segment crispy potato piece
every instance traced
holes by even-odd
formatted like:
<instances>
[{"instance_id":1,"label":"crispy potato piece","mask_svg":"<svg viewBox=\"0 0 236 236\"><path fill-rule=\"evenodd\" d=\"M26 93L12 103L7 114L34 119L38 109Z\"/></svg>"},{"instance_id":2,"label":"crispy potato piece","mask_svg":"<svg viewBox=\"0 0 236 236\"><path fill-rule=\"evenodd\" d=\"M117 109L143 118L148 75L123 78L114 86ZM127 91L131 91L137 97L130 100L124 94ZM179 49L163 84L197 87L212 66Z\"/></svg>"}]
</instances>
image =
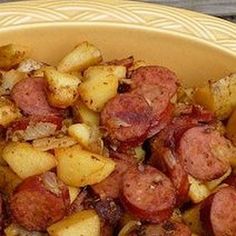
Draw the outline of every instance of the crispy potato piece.
<instances>
[{"instance_id":1,"label":"crispy potato piece","mask_svg":"<svg viewBox=\"0 0 236 236\"><path fill-rule=\"evenodd\" d=\"M189 175L188 177L190 185L189 192L188 194L190 198L194 203L198 203L200 202L210 195L210 192L205 184L202 183L191 176Z\"/></svg>"},{"instance_id":2,"label":"crispy potato piece","mask_svg":"<svg viewBox=\"0 0 236 236\"><path fill-rule=\"evenodd\" d=\"M76 198L80 192L80 188L69 186L68 185L70 199L70 203L72 203Z\"/></svg>"},{"instance_id":3,"label":"crispy potato piece","mask_svg":"<svg viewBox=\"0 0 236 236\"><path fill-rule=\"evenodd\" d=\"M14 103L10 100L4 97L0 97L0 125L4 126L4 127L8 125L15 120L21 117L21 115L20 111Z\"/></svg>"},{"instance_id":4,"label":"crispy potato piece","mask_svg":"<svg viewBox=\"0 0 236 236\"><path fill-rule=\"evenodd\" d=\"M51 68L46 68L45 71L45 77L48 83L48 88L47 97L50 104L51 105L55 107L62 108L66 108L70 106L76 101L78 93L78 88L81 81L78 77L70 74L60 72L55 69Z\"/></svg>"},{"instance_id":5,"label":"crispy potato piece","mask_svg":"<svg viewBox=\"0 0 236 236\"><path fill-rule=\"evenodd\" d=\"M205 184L207 188L211 191L218 187L223 181L225 179L231 174L232 170L230 167L227 172L222 176L217 179L215 179L211 181L206 182Z\"/></svg>"},{"instance_id":6,"label":"crispy potato piece","mask_svg":"<svg viewBox=\"0 0 236 236\"><path fill-rule=\"evenodd\" d=\"M115 163L110 159L97 154L92 153L81 149L81 146L75 144L75 146L67 148L55 150L55 154L58 160L57 172L58 176L65 184L76 187L80 187L97 183L101 181L109 175L115 168Z\"/></svg>"},{"instance_id":7,"label":"crispy potato piece","mask_svg":"<svg viewBox=\"0 0 236 236\"><path fill-rule=\"evenodd\" d=\"M99 217L95 211L93 210L84 210L82 211L74 214L68 217L67 217L60 221L50 226L47 230L50 236L80 236L78 235L85 236L100 236L100 221Z\"/></svg>"},{"instance_id":8,"label":"crispy potato piece","mask_svg":"<svg viewBox=\"0 0 236 236\"><path fill-rule=\"evenodd\" d=\"M216 117L221 120L228 118L231 113L232 113L233 109L236 105L236 74L232 74L234 75L228 76L215 82L211 82L210 80L209 84L205 87L196 89L194 96L194 99L196 103L202 105L211 111L215 113Z\"/></svg>"},{"instance_id":9,"label":"crispy potato piece","mask_svg":"<svg viewBox=\"0 0 236 236\"><path fill-rule=\"evenodd\" d=\"M188 104L192 104L193 102L194 89L192 88L185 88L181 86L179 86L177 92L177 102L180 103Z\"/></svg>"},{"instance_id":10,"label":"crispy potato piece","mask_svg":"<svg viewBox=\"0 0 236 236\"><path fill-rule=\"evenodd\" d=\"M106 102L107 102L113 97L117 94L118 84L118 77L117 77L113 74L109 74L105 75L101 74L95 75L97 76L87 78L79 87L79 93L80 97L87 107L96 112L100 112L104 106Z\"/></svg>"},{"instance_id":11,"label":"crispy potato piece","mask_svg":"<svg viewBox=\"0 0 236 236\"><path fill-rule=\"evenodd\" d=\"M111 75L115 76L120 81L126 77L126 68L125 66L113 65L99 65L95 66L92 66L87 69L84 73L84 75L83 80L85 81L88 79L98 79Z\"/></svg>"},{"instance_id":12,"label":"crispy potato piece","mask_svg":"<svg viewBox=\"0 0 236 236\"><path fill-rule=\"evenodd\" d=\"M17 70L17 71L27 73L41 69L44 65L43 63L35 60L31 58L28 58L24 60L18 65Z\"/></svg>"},{"instance_id":13,"label":"crispy potato piece","mask_svg":"<svg viewBox=\"0 0 236 236\"><path fill-rule=\"evenodd\" d=\"M3 74L1 79L0 94L1 95L9 95L11 91L15 84L26 77L28 76L24 73L13 69L4 73Z\"/></svg>"},{"instance_id":14,"label":"crispy potato piece","mask_svg":"<svg viewBox=\"0 0 236 236\"><path fill-rule=\"evenodd\" d=\"M14 190L16 186L22 182L22 179L17 176L8 166L0 166L0 190L4 192L6 194L10 194Z\"/></svg>"},{"instance_id":15,"label":"crispy potato piece","mask_svg":"<svg viewBox=\"0 0 236 236\"><path fill-rule=\"evenodd\" d=\"M204 231L203 230L200 219L200 205L197 205L185 211L182 216L184 223L189 226L189 227L193 233L197 234L202 235Z\"/></svg>"},{"instance_id":16,"label":"crispy potato piece","mask_svg":"<svg viewBox=\"0 0 236 236\"><path fill-rule=\"evenodd\" d=\"M226 128L226 136L232 141L235 146L236 146L236 108L231 115L227 123Z\"/></svg>"},{"instance_id":17,"label":"crispy potato piece","mask_svg":"<svg viewBox=\"0 0 236 236\"><path fill-rule=\"evenodd\" d=\"M77 144L77 142L74 138L67 136L56 137L52 136L53 137L47 137L34 140L33 139L32 146L42 151L46 151L51 150L57 148L63 148L72 146L76 144Z\"/></svg>"},{"instance_id":18,"label":"crispy potato piece","mask_svg":"<svg viewBox=\"0 0 236 236\"><path fill-rule=\"evenodd\" d=\"M86 41L77 46L59 62L58 67L57 67L59 71L63 72L82 71L86 69L90 66L95 65L101 62L102 60L102 55L99 49L94 46Z\"/></svg>"},{"instance_id":19,"label":"crispy potato piece","mask_svg":"<svg viewBox=\"0 0 236 236\"><path fill-rule=\"evenodd\" d=\"M5 69L7 70L13 67L18 64L25 58L27 53L28 53L28 48L23 46L13 44L9 44L0 47L0 67L1 69Z\"/></svg>"},{"instance_id":20,"label":"crispy potato piece","mask_svg":"<svg viewBox=\"0 0 236 236\"><path fill-rule=\"evenodd\" d=\"M10 142L12 143L7 144L2 153L4 159L15 173L20 177L24 179L30 176L37 175L56 167L57 163L56 159L55 158L52 154L38 150L28 143Z\"/></svg>"},{"instance_id":21,"label":"crispy potato piece","mask_svg":"<svg viewBox=\"0 0 236 236\"><path fill-rule=\"evenodd\" d=\"M102 154L103 152L103 145L102 136L97 128L93 128L83 123L77 123L79 124L74 124L69 127L68 130L69 135L73 137L75 139L86 149L90 151L95 153Z\"/></svg>"},{"instance_id":22,"label":"crispy potato piece","mask_svg":"<svg viewBox=\"0 0 236 236\"><path fill-rule=\"evenodd\" d=\"M100 121L100 117L99 113L93 111L86 106L83 102L78 99L77 99L72 108L73 108L73 114L75 118L75 120L79 122L84 123L92 127L95 126L99 126Z\"/></svg>"}]
</instances>

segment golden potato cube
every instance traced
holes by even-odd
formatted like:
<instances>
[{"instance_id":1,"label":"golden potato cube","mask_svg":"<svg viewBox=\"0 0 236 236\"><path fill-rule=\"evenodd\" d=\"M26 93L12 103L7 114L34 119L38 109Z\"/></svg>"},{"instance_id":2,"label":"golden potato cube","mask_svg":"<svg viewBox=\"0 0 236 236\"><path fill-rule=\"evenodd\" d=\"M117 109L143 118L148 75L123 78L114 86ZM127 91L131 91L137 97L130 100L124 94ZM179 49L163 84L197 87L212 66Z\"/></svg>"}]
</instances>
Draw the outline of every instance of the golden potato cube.
<instances>
[{"instance_id":1,"label":"golden potato cube","mask_svg":"<svg viewBox=\"0 0 236 236\"><path fill-rule=\"evenodd\" d=\"M83 81L84 79L84 81L88 79L100 79L101 77L105 77L111 75L115 76L119 81L125 78L126 76L126 68L125 66L115 65L98 65L96 66L92 66L87 69L84 73Z\"/></svg>"},{"instance_id":2,"label":"golden potato cube","mask_svg":"<svg viewBox=\"0 0 236 236\"><path fill-rule=\"evenodd\" d=\"M73 114L75 118L75 120L79 122L84 123L92 127L95 126L99 126L100 122L100 117L99 113L93 111L86 106L83 102L78 99L77 99L72 108L73 108Z\"/></svg>"},{"instance_id":3,"label":"golden potato cube","mask_svg":"<svg viewBox=\"0 0 236 236\"><path fill-rule=\"evenodd\" d=\"M6 141L5 140L1 140L0 138L0 166L3 165L1 166L6 166L7 164L7 162L3 159L2 155L3 149L4 149L6 145Z\"/></svg>"},{"instance_id":4,"label":"golden potato cube","mask_svg":"<svg viewBox=\"0 0 236 236\"><path fill-rule=\"evenodd\" d=\"M45 77L48 83L48 88L47 97L49 102L51 106L62 108L66 108L70 106L76 101L78 94L78 88L81 81L78 77L70 74L60 72L52 68L46 68L45 71Z\"/></svg>"},{"instance_id":5,"label":"golden potato cube","mask_svg":"<svg viewBox=\"0 0 236 236\"><path fill-rule=\"evenodd\" d=\"M79 93L80 97L87 107L96 112L100 112L103 108L106 103L117 94L118 84L118 78L111 74L110 75L93 78L88 79L82 83L79 87Z\"/></svg>"},{"instance_id":6,"label":"golden potato cube","mask_svg":"<svg viewBox=\"0 0 236 236\"><path fill-rule=\"evenodd\" d=\"M54 152L58 160L57 172L58 176L65 184L76 187L80 187L97 183L101 181L107 177L115 168L115 163L110 159L97 154L92 153L81 149L81 146L76 145L68 148L59 149Z\"/></svg>"},{"instance_id":7,"label":"golden potato cube","mask_svg":"<svg viewBox=\"0 0 236 236\"><path fill-rule=\"evenodd\" d=\"M59 62L58 67L57 67L59 71L63 72L82 71L86 69L90 66L95 65L101 62L102 60L102 56L100 50L93 45L85 41L77 46Z\"/></svg>"},{"instance_id":8,"label":"golden potato cube","mask_svg":"<svg viewBox=\"0 0 236 236\"><path fill-rule=\"evenodd\" d=\"M14 190L16 186L22 182L22 180L7 166L0 166L0 188L5 194L9 194Z\"/></svg>"},{"instance_id":9,"label":"golden potato cube","mask_svg":"<svg viewBox=\"0 0 236 236\"><path fill-rule=\"evenodd\" d=\"M68 134L77 140L80 144L86 148L87 147L88 147L91 141L92 129L91 127L83 123L72 124L68 129Z\"/></svg>"},{"instance_id":10,"label":"golden potato cube","mask_svg":"<svg viewBox=\"0 0 236 236\"><path fill-rule=\"evenodd\" d=\"M12 142L8 144L7 144L3 151L2 155L4 160L6 161L11 168L20 178L24 179L30 176L37 175L56 167L57 163L57 162L54 156L50 153L41 151L33 147L31 144L27 143Z\"/></svg>"},{"instance_id":11,"label":"golden potato cube","mask_svg":"<svg viewBox=\"0 0 236 236\"><path fill-rule=\"evenodd\" d=\"M13 44L9 44L0 47L0 68L3 69L9 69L20 63L25 57L28 52L28 48L23 46Z\"/></svg>"},{"instance_id":12,"label":"golden potato cube","mask_svg":"<svg viewBox=\"0 0 236 236\"><path fill-rule=\"evenodd\" d=\"M0 125L5 126L9 125L12 122L17 119L21 117L21 114L19 110L15 104L10 100L4 97L0 97Z\"/></svg>"},{"instance_id":13,"label":"golden potato cube","mask_svg":"<svg viewBox=\"0 0 236 236\"><path fill-rule=\"evenodd\" d=\"M200 202L210 195L210 192L205 184L202 183L191 176L189 175L188 177L190 185L189 192L188 194L190 198L194 203L198 203Z\"/></svg>"},{"instance_id":14,"label":"golden potato cube","mask_svg":"<svg viewBox=\"0 0 236 236\"><path fill-rule=\"evenodd\" d=\"M99 217L94 210L85 210L80 212L79 212L67 217L60 221L50 226L47 230L50 236L100 236L100 222Z\"/></svg>"},{"instance_id":15,"label":"golden potato cube","mask_svg":"<svg viewBox=\"0 0 236 236\"><path fill-rule=\"evenodd\" d=\"M192 232L196 234L202 235L203 231L204 232L201 224L200 217L200 205L197 205L185 211L182 215L183 220L186 225L188 225Z\"/></svg>"},{"instance_id":16,"label":"golden potato cube","mask_svg":"<svg viewBox=\"0 0 236 236\"><path fill-rule=\"evenodd\" d=\"M211 111L215 113L216 117L221 120L223 120L227 118L232 113L233 109L236 105L236 100L235 96L236 92L236 74L233 74L233 75L223 78L215 82L210 81L209 84L205 87L196 89L196 91L194 95L194 99L196 103L202 105Z\"/></svg>"}]
</instances>

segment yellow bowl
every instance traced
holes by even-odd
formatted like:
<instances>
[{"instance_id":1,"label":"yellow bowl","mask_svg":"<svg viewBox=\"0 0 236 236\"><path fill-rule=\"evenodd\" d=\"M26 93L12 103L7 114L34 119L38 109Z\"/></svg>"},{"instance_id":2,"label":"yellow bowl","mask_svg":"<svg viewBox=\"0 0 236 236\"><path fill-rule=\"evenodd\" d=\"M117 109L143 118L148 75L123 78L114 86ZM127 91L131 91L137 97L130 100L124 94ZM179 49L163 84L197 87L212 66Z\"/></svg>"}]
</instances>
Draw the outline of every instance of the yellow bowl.
<instances>
[{"instance_id":1,"label":"yellow bowl","mask_svg":"<svg viewBox=\"0 0 236 236\"><path fill-rule=\"evenodd\" d=\"M182 82L187 86L198 86L210 79L217 79L227 74L236 72L236 25L223 20L190 11L151 4L130 1L91 1L87 0L73 1L60 1L39 0L35 1L7 3L0 5L0 44L13 43L18 43L30 46L32 50L32 57L54 64L68 51L78 43L82 41L87 40L94 44L102 50L105 59L120 58L130 55L134 55L136 59L142 59L154 64L164 65L175 71Z\"/></svg>"}]
</instances>

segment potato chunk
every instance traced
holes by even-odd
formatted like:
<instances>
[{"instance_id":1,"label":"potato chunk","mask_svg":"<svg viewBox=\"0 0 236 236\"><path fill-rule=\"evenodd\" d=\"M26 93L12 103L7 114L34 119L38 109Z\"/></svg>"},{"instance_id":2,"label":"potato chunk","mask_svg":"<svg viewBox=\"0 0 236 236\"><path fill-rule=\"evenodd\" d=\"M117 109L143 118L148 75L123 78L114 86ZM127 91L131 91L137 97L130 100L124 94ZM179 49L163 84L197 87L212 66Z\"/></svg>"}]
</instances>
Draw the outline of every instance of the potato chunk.
<instances>
[{"instance_id":1,"label":"potato chunk","mask_svg":"<svg viewBox=\"0 0 236 236\"><path fill-rule=\"evenodd\" d=\"M78 77L70 74L60 72L55 69L51 68L46 68L45 71L45 77L48 83L48 90L47 97L50 104L51 105L55 107L62 108L66 108L70 106L74 103L77 98L78 92L78 88L81 81Z\"/></svg>"},{"instance_id":2,"label":"potato chunk","mask_svg":"<svg viewBox=\"0 0 236 236\"><path fill-rule=\"evenodd\" d=\"M211 111L215 113L216 117L222 120L226 119L232 113L233 109L236 105L236 74L232 74L234 75L228 76L215 82L210 81L208 85L205 87L196 89L196 91L194 95L194 99L196 103L202 105Z\"/></svg>"},{"instance_id":3,"label":"potato chunk","mask_svg":"<svg viewBox=\"0 0 236 236\"><path fill-rule=\"evenodd\" d=\"M188 225L192 232L196 234L202 235L204 231L203 230L200 219L200 205L197 205L185 211L182 215L184 223Z\"/></svg>"},{"instance_id":4,"label":"potato chunk","mask_svg":"<svg viewBox=\"0 0 236 236\"><path fill-rule=\"evenodd\" d=\"M84 73L84 80L90 79L94 79L103 77L111 75L114 75L119 81L125 78L126 76L126 68L125 66L113 65L99 65L95 66L92 66L87 69Z\"/></svg>"},{"instance_id":5,"label":"potato chunk","mask_svg":"<svg viewBox=\"0 0 236 236\"><path fill-rule=\"evenodd\" d=\"M101 135L99 131L96 127L93 127L93 128L83 123L77 123L79 124L74 124L69 127L68 130L69 135L70 135L76 140L86 149L92 152L99 153L97 154L102 154L103 150L103 142L101 138Z\"/></svg>"},{"instance_id":6,"label":"potato chunk","mask_svg":"<svg viewBox=\"0 0 236 236\"><path fill-rule=\"evenodd\" d=\"M28 51L28 48L18 45L13 44L9 44L0 47L0 68L8 70L9 69L20 63L25 57Z\"/></svg>"},{"instance_id":7,"label":"potato chunk","mask_svg":"<svg viewBox=\"0 0 236 236\"><path fill-rule=\"evenodd\" d=\"M56 167L57 163L56 159L55 158L52 154L38 150L28 143L11 142L4 149L2 154L3 158L8 164L11 168L20 178L24 179L30 176L37 175Z\"/></svg>"},{"instance_id":8,"label":"potato chunk","mask_svg":"<svg viewBox=\"0 0 236 236\"><path fill-rule=\"evenodd\" d=\"M116 74L104 72L104 73L100 71L99 72L100 68L95 66L93 70L89 68L89 72L85 72L85 74L88 73L87 78L79 87L79 94L82 100L86 105L87 107L96 112L100 112L104 106L106 102L107 102L113 97L117 94L118 84L119 79ZM98 70L98 73L96 73L96 70Z\"/></svg>"},{"instance_id":9,"label":"potato chunk","mask_svg":"<svg viewBox=\"0 0 236 236\"><path fill-rule=\"evenodd\" d=\"M20 184L22 180L7 166L0 166L0 189L3 193L7 194L11 194L12 192L18 184Z\"/></svg>"},{"instance_id":10,"label":"potato chunk","mask_svg":"<svg viewBox=\"0 0 236 236\"><path fill-rule=\"evenodd\" d=\"M58 160L57 172L58 176L65 184L76 187L80 187L97 183L101 181L107 177L115 168L115 163L110 159L97 154L92 153L81 149L81 146L76 145L68 148L58 149L54 152Z\"/></svg>"},{"instance_id":11,"label":"potato chunk","mask_svg":"<svg viewBox=\"0 0 236 236\"><path fill-rule=\"evenodd\" d=\"M86 69L90 66L95 65L101 62L102 60L102 56L100 50L93 45L87 42L83 42L77 46L59 62L58 67L57 67L59 71L63 72L82 71Z\"/></svg>"},{"instance_id":12,"label":"potato chunk","mask_svg":"<svg viewBox=\"0 0 236 236\"><path fill-rule=\"evenodd\" d=\"M79 212L72 215L50 226L47 230L50 236L100 236L100 221L98 216L94 210L86 210Z\"/></svg>"},{"instance_id":13,"label":"potato chunk","mask_svg":"<svg viewBox=\"0 0 236 236\"><path fill-rule=\"evenodd\" d=\"M78 99L77 99L72 108L73 108L73 113L75 120L79 122L84 123L90 126L99 126L100 121L100 117L99 113L93 111L86 106L83 102Z\"/></svg>"},{"instance_id":14,"label":"potato chunk","mask_svg":"<svg viewBox=\"0 0 236 236\"><path fill-rule=\"evenodd\" d=\"M17 119L21 117L21 114L19 110L14 103L10 100L4 97L0 97L0 125L5 126L9 125L12 122Z\"/></svg>"}]
</instances>

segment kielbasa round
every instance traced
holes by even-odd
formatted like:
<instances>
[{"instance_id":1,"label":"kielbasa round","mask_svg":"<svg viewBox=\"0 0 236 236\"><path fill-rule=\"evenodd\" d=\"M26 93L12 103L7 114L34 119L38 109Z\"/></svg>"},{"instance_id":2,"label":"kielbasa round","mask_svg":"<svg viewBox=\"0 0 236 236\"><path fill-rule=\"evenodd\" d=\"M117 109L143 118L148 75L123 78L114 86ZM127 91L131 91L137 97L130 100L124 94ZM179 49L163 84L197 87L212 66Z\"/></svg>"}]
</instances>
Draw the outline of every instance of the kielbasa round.
<instances>
[{"instance_id":1,"label":"kielbasa round","mask_svg":"<svg viewBox=\"0 0 236 236\"><path fill-rule=\"evenodd\" d=\"M230 167L230 163L226 160L227 156L231 156L231 150L228 141L215 130L208 126L199 126L187 130L182 136L179 143L178 154L183 166L187 173L188 173L197 179L203 181L208 181L221 177Z\"/></svg>"},{"instance_id":2,"label":"kielbasa round","mask_svg":"<svg viewBox=\"0 0 236 236\"><path fill-rule=\"evenodd\" d=\"M43 78L39 77L37 78L26 78L18 82L13 88L11 92L11 96L13 100L16 104L25 114L32 115L45 115L58 114L59 110L55 108L50 107L50 106L47 101L46 96L46 82Z\"/></svg>"},{"instance_id":3,"label":"kielbasa round","mask_svg":"<svg viewBox=\"0 0 236 236\"><path fill-rule=\"evenodd\" d=\"M101 122L102 126L106 129L111 143L118 146L122 144L126 146L136 146L144 141L147 136L148 131L150 124L150 119L151 109L148 104L143 97L133 94L125 93L127 94L120 94L116 96L107 103L103 109L101 113Z\"/></svg>"},{"instance_id":4,"label":"kielbasa round","mask_svg":"<svg viewBox=\"0 0 236 236\"><path fill-rule=\"evenodd\" d=\"M206 199L204 201L201 205L200 213L200 217L202 224L206 231L208 236L235 236L236 230L236 203L235 205L236 199L236 189L233 187L222 187L215 193L211 195Z\"/></svg>"},{"instance_id":5,"label":"kielbasa round","mask_svg":"<svg viewBox=\"0 0 236 236\"><path fill-rule=\"evenodd\" d=\"M161 172L155 168L147 165L146 166L140 165L139 167L135 167L131 168L127 171L123 177L123 180L121 198L122 202L125 208L135 216L145 221L153 223L158 223L162 222L170 217L173 211L176 201L175 189L170 180Z\"/></svg>"},{"instance_id":6,"label":"kielbasa round","mask_svg":"<svg viewBox=\"0 0 236 236\"><path fill-rule=\"evenodd\" d=\"M177 78L174 72L162 66L142 66L135 70L131 75L132 83L131 85L132 89L139 87L141 87L145 84L153 85L157 85L159 88L163 88L167 91L170 99L176 92L177 90Z\"/></svg>"},{"instance_id":7,"label":"kielbasa round","mask_svg":"<svg viewBox=\"0 0 236 236\"><path fill-rule=\"evenodd\" d=\"M17 186L9 200L10 202L10 208L13 219L20 225L31 231L45 231L47 227L63 218L65 216L70 203L69 194L68 188L59 180L53 172L45 172L44 174L30 177L24 180L21 184Z\"/></svg>"}]
</instances>

